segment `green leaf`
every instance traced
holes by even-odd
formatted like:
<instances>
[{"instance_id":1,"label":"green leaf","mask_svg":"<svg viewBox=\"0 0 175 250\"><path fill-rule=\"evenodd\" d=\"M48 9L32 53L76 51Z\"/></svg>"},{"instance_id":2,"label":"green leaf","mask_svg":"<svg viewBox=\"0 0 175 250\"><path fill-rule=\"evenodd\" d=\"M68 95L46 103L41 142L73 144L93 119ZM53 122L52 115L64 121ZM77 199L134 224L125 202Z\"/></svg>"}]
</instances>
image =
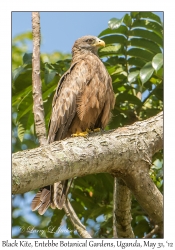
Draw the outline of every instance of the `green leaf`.
<instances>
[{"instance_id":1,"label":"green leaf","mask_svg":"<svg viewBox=\"0 0 175 250\"><path fill-rule=\"evenodd\" d=\"M144 11L139 13L142 18L145 18L153 20L159 23L160 24L161 24L161 20L160 17L155 14L151 12L148 12Z\"/></svg>"},{"instance_id":2,"label":"green leaf","mask_svg":"<svg viewBox=\"0 0 175 250\"><path fill-rule=\"evenodd\" d=\"M123 74L116 74L112 75L112 80L113 84L116 83L123 83L127 82L127 76L126 76ZM114 86L114 90L116 93L115 84Z\"/></svg>"},{"instance_id":3,"label":"green leaf","mask_svg":"<svg viewBox=\"0 0 175 250\"><path fill-rule=\"evenodd\" d=\"M125 37L121 35L110 35L112 36L101 37L102 40L107 44L111 44L115 43L126 44L127 40L126 37Z\"/></svg>"},{"instance_id":4,"label":"green leaf","mask_svg":"<svg viewBox=\"0 0 175 250\"><path fill-rule=\"evenodd\" d=\"M163 80L163 73L164 73L164 68L162 67L159 70L155 72L155 74L158 77L157 82L159 83L159 81L161 81L161 79ZM160 79L160 78L162 78Z\"/></svg>"},{"instance_id":5,"label":"green leaf","mask_svg":"<svg viewBox=\"0 0 175 250\"><path fill-rule=\"evenodd\" d=\"M163 47L163 39L159 36L153 32L149 30L143 29L136 29L138 28L134 29L130 31L129 32L129 36L139 37L147 39L153 41L162 47Z\"/></svg>"},{"instance_id":6,"label":"green leaf","mask_svg":"<svg viewBox=\"0 0 175 250\"><path fill-rule=\"evenodd\" d=\"M43 94L42 94L44 102L49 96L50 98L50 96L55 90L57 86L57 84L55 84L55 82L50 83L52 84L46 85L46 87L49 86L49 88L44 88L43 86Z\"/></svg>"},{"instance_id":7,"label":"green leaf","mask_svg":"<svg viewBox=\"0 0 175 250\"><path fill-rule=\"evenodd\" d=\"M159 53L153 57L152 62L152 67L157 71L162 67L163 63L163 54L161 53Z\"/></svg>"},{"instance_id":8,"label":"green leaf","mask_svg":"<svg viewBox=\"0 0 175 250\"><path fill-rule=\"evenodd\" d=\"M21 91L26 89L29 86L31 86L32 80L32 68L28 65L24 66L26 67L21 67L19 68L24 68L18 71L17 70L17 69L13 71L13 75L14 85L13 94L15 94Z\"/></svg>"},{"instance_id":9,"label":"green leaf","mask_svg":"<svg viewBox=\"0 0 175 250\"><path fill-rule=\"evenodd\" d=\"M143 20L135 20L132 25L132 28L141 27L151 31L155 33L159 36L160 36L161 40L163 37L163 26L155 22L153 22L149 20L145 20L141 19Z\"/></svg>"},{"instance_id":10,"label":"green leaf","mask_svg":"<svg viewBox=\"0 0 175 250\"><path fill-rule=\"evenodd\" d=\"M118 102L122 102L123 103L125 101L127 101L136 105L140 106L142 104L140 100L140 99L137 98L137 97L126 92L125 93L121 93L117 96L117 100Z\"/></svg>"},{"instance_id":11,"label":"green leaf","mask_svg":"<svg viewBox=\"0 0 175 250\"><path fill-rule=\"evenodd\" d=\"M153 69L152 64L153 63L150 62L146 63L142 69L140 71L140 77L142 84L143 84L149 80L152 75L154 71L154 67Z\"/></svg>"},{"instance_id":12,"label":"green leaf","mask_svg":"<svg viewBox=\"0 0 175 250\"><path fill-rule=\"evenodd\" d=\"M23 57L23 64L32 64L32 53L25 53Z\"/></svg>"},{"instance_id":13,"label":"green leaf","mask_svg":"<svg viewBox=\"0 0 175 250\"><path fill-rule=\"evenodd\" d=\"M84 208L82 204L81 203L74 200L75 201L71 201L71 204L74 209L76 213L79 217L79 218L83 216L81 215L84 214Z\"/></svg>"},{"instance_id":14,"label":"green leaf","mask_svg":"<svg viewBox=\"0 0 175 250\"><path fill-rule=\"evenodd\" d=\"M79 189L78 188L74 188L72 191L73 199L75 196L77 200L78 199L81 203L82 205L83 203L83 206L91 208L93 208L94 205L93 200L91 197L87 196L85 196L83 192Z\"/></svg>"},{"instance_id":15,"label":"green leaf","mask_svg":"<svg viewBox=\"0 0 175 250\"><path fill-rule=\"evenodd\" d=\"M121 74L123 72L127 72L123 69L125 68L121 65L116 65L118 66L115 66L109 69L109 73L111 74L112 77L114 74Z\"/></svg>"},{"instance_id":16,"label":"green leaf","mask_svg":"<svg viewBox=\"0 0 175 250\"><path fill-rule=\"evenodd\" d=\"M19 103L17 107L18 111L18 115L17 119L19 120L20 118L26 114L31 111L32 112L33 103L32 92L33 91L29 91Z\"/></svg>"},{"instance_id":17,"label":"green leaf","mask_svg":"<svg viewBox=\"0 0 175 250\"><path fill-rule=\"evenodd\" d=\"M32 88L31 84L30 86L29 86L23 90L18 92L15 94L13 94L12 99L12 106L18 105L25 96L30 92L31 92Z\"/></svg>"},{"instance_id":18,"label":"green leaf","mask_svg":"<svg viewBox=\"0 0 175 250\"><path fill-rule=\"evenodd\" d=\"M119 19L115 18L113 18L109 20L108 23L108 27L111 29L116 29L120 27L123 22L123 18Z\"/></svg>"},{"instance_id":19,"label":"green leaf","mask_svg":"<svg viewBox=\"0 0 175 250\"><path fill-rule=\"evenodd\" d=\"M161 51L160 47L157 44L152 41L142 38L131 38L128 44L130 45L130 46L143 48L148 50L154 53L160 53Z\"/></svg>"},{"instance_id":20,"label":"green leaf","mask_svg":"<svg viewBox=\"0 0 175 250\"><path fill-rule=\"evenodd\" d=\"M129 73L128 77L128 81L131 83L135 81L136 81L136 80L138 76L140 71L138 70L135 71L130 73Z\"/></svg>"},{"instance_id":21,"label":"green leaf","mask_svg":"<svg viewBox=\"0 0 175 250\"><path fill-rule=\"evenodd\" d=\"M23 116L19 119L17 119L18 131L18 136L21 142L22 140L23 142L23 137L25 132L27 131L25 130L30 130L31 127L34 123L34 117L31 109L30 111Z\"/></svg>"},{"instance_id":22,"label":"green leaf","mask_svg":"<svg viewBox=\"0 0 175 250\"><path fill-rule=\"evenodd\" d=\"M145 65L145 61L139 58L135 57L130 57L128 60L128 64L131 66L136 66L140 68L141 68Z\"/></svg>"},{"instance_id":23,"label":"green leaf","mask_svg":"<svg viewBox=\"0 0 175 250\"><path fill-rule=\"evenodd\" d=\"M133 18L137 18L135 17L140 13L137 11L132 11L131 13L131 17Z\"/></svg>"},{"instance_id":24,"label":"green leaf","mask_svg":"<svg viewBox=\"0 0 175 250\"><path fill-rule=\"evenodd\" d=\"M152 59L154 55L152 52L142 49L138 48L133 48L127 51L127 55L137 57L142 59L147 62L152 60Z\"/></svg>"},{"instance_id":25,"label":"green leaf","mask_svg":"<svg viewBox=\"0 0 175 250\"><path fill-rule=\"evenodd\" d=\"M113 179L111 175L107 173L99 173L101 174L97 174L98 178L100 178L100 179L103 184L103 188L107 189L105 190L109 192L113 191ZM99 187L99 191L101 191L100 187ZM99 186L98 184L96 185Z\"/></svg>"},{"instance_id":26,"label":"green leaf","mask_svg":"<svg viewBox=\"0 0 175 250\"><path fill-rule=\"evenodd\" d=\"M149 226L148 222L144 219L139 222L137 222L136 226L134 228L134 233L137 237L141 238L142 236L142 234L143 236L145 232L148 233L150 229Z\"/></svg>"},{"instance_id":27,"label":"green leaf","mask_svg":"<svg viewBox=\"0 0 175 250\"><path fill-rule=\"evenodd\" d=\"M128 30L126 26L125 25L121 25L119 28L111 30L112 29L108 28L102 31L98 36L99 37L106 36L104 35L116 34L117 33L118 34L127 35Z\"/></svg>"},{"instance_id":28,"label":"green leaf","mask_svg":"<svg viewBox=\"0 0 175 250\"><path fill-rule=\"evenodd\" d=\"M61 224L61 223L63 220L63 218L65 214L64 215L64 210L60 210L56 209L51 211L53 211L53 214L49 223L48 225L48 222L46 223L47 225L46 229L44 230L46 233L47 238L53 238L54 234L53 233L54 232L56 231L57 228L59 228ZM52 229L54 229L56 229L54 230L53 231L53 232L52 231Z\"/></svg>"},{"instance_id":29,"label":"green leaf","mask_svg":"<svg viewBox=\"0 0 175 250\"><path fill-rule=\"evenodd\" d=\"M95 218L103 214L107 213L107 209L106 206L98 207L97 205L96 207L92 209L88 217L91 218ZM111 208L108 208L108 211L111 211Z\"/></svg>"},{"instance_id":30,"label":"green leaf","mask_svg":"<svg viewBox=\"0 0 175 250\"><path fill-rule=\"evenodd\" d=\"M15 69L12 73L12 79L14 83L15 81L21 73L25 72L26 70L23 66L19 66L19 68Z\"/></svg>"},{"instance_id":31,"label":"green leaf","mask_svg":"<svg viewBox=\"0 0 175 250\"><path fill-rule=\"evenodd\" d=\"M158 86L154 92L155 96L160 100L163 101L163 85L161 84L159 85Z\"/></svg>"},{"instance_id":32,"label":"green leaf","mask_svg":"<svg viewBox=\"0 0 175 250\"><path fill-rule=\"evenodd\" d=\"M70 59L65 59L67 60L60 60L53 64L45 64L45 68L49 67L47 68L51 69L50 68L53 70L56 70L60 76L62 75L69 69L71 61Z\"/></svg>"},{"instance_id":33,"label":"green leaf","mask_svg":"<svg viewBox=\"0 0 175 250\"><path fill-rule=\"evenodd\" d=\"M99 55L101 56L114 54L118 54L121 48L121 44L116 44L118 45L111 45L107 46L99 51Z\"/></svg>"},{"instance_id":34,"label":"green leaf","mask_svg":"<svg viewBox=\"0 0 175 250\"><path fill-rule=\"evenodd\" d=\"M50 69L48 66L48 64L45 64L45 73L44 77L45 81L46 84L50 83L54 78L57 73L58 72L54 69Z\"/></svg>"},{"instance_id":35,"label":"green leaf","mask_svg":"<svg viewBox=\"0 0 175 250\"><path fill-rule=\"evenodd\" d=\"M132 20L130 15L129 14L125 14L124 19L123 17L123 21L126 25L126 26L130 27L132 23Z\"/></svg>"},{"instance_id":36,"label":"green leaf","mask_svg":"<svg viewBox=\"0 0 175 250\"><path fill-rule=\"evenodd\" d=\"M18 124L18 137L22 143L23 139L24 136L25 130L23 126L23 123L22 125L19 121Z\"/></svg>"},{"instance_id":37,"label":"green leaf","mask_svg":"<svg viewBox=\"0 0 175 250\"><path fill-rule=\"evenodd\" d=\"M118 92L122 92L127 91L128 92L133 89L134 89L132 86L126 83L123 84L123 82L118 83L120 82L116 82L112 84L114 85L113 86L115 93Z\"/></svg>"}]
</instances>

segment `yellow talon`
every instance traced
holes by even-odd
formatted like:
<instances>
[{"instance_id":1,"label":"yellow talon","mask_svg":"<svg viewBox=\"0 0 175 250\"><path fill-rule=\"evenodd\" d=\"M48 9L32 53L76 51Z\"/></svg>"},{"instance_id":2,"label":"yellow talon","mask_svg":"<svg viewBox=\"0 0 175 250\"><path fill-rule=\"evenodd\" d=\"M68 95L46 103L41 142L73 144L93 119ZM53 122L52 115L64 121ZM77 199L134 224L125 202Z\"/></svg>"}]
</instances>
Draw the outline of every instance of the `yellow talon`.
<instances>
[{"instance_id":1,"label":"yellow talon","mask_svg":"<svg viewBox=\"0 0 175 250\"><path fill-rule=\"evenodd\" d=\"M73 134L72 133L72 137L87 137L88 136L88 132L86 130L85 132L81 132Z\"/></svg>"},{"instance_id":2,"label":"yellow talon","mask_svg":"<svg viewBox=\"0 0 175 250\"><path fill-rule=\"evenodd\" d=\"M95 132L100 132L101 130L102 129L98 128L91 130L87 128L86 131L82 132L78 132L74 134L70 135L73 137L87 137L88 135L89 134Z\"/></svg>"},{"instance_id":3,"label":"yellow talon","mask_svg":"<svg viewBox=\"0 0 175 250\"><path fill-rule=\"evenodd\" d=\"M99 128L97 128L92 131L96 132L100 132L102 130Z\"/></svg>"}]
</instances>

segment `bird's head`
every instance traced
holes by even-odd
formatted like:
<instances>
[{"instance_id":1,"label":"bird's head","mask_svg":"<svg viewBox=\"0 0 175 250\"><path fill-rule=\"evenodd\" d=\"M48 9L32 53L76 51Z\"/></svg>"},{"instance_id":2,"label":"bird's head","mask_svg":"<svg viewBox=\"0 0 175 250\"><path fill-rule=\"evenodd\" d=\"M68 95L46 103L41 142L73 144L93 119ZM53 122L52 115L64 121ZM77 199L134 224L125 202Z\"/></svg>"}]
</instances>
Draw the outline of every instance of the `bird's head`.
<instances>
[{"instance_id":1,"label":"bird's head","mask_svg":"<svg viewBox=\"0 0 175 250\"><path fill-rule=\"evenodd\" d=\"M97 52L100 47L104 47L105 46L105 42L104 41L99 39L99 38L95 36L87 35L88 36L84 36L76 40L72 49L72 53L74 54L74 52L82 50L80 51L90 51L95 54L97 54Z\"/></svg>"}]
</instances>

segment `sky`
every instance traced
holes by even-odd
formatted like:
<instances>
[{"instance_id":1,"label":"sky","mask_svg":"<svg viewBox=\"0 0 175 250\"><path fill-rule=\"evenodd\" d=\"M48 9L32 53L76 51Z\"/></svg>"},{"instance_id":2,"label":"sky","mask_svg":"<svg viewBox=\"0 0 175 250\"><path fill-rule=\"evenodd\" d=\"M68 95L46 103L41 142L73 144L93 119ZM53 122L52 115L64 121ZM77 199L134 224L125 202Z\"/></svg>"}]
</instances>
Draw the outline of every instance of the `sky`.
<instances>
[{"instance_id":1,"label":"sky","mask_svg":"<svg viewBox=\"0 0 175 250\"><path fill-rule=\"evenodd\" d=\"M102 12L87 12L40 12L41 38L42 36L41 45L41 49L40 47L42 53L51 53L56 51L60 51L64 53L70 53L75 40L82 36L87 35L93 35L98 36L102 30L108 28L108 21L114 17L119 19L123 17L127 12L108 12L110 11ZM12 12L12 38L17 35L24 32L31 31L32 27L31 20L31 12ZM163 21L163 12L155 12L159 16Z\"/></svg>"}]
</instances>

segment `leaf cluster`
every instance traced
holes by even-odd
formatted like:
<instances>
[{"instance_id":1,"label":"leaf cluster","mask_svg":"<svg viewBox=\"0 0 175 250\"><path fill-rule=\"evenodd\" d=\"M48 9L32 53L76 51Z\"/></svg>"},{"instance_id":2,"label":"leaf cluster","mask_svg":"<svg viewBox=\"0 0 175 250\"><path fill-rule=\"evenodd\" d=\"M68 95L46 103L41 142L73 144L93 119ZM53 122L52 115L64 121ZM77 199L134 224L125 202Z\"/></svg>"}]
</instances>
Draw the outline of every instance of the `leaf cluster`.
<instances>
[{"instance_id":1,"label":"leaf cluster","mask_svg":"<svg viewBox=\"0 0 175 250\"><path fill-rule=\"evenodd\" d=\"M135 122L137 120L142 120L157 114L163 107L163 26L159 17L151 12L131 12L130 14L126 14L122 19L112 18L109 22L109 28L102 31L99 35L100 38L105 41L106 47L100 50L100 55L104 60L106 66L112 78L114 90L116 94L116 105L113 114L113 119L110 124L110 128L114 128Z\"/></svg>"}]
</instances>

